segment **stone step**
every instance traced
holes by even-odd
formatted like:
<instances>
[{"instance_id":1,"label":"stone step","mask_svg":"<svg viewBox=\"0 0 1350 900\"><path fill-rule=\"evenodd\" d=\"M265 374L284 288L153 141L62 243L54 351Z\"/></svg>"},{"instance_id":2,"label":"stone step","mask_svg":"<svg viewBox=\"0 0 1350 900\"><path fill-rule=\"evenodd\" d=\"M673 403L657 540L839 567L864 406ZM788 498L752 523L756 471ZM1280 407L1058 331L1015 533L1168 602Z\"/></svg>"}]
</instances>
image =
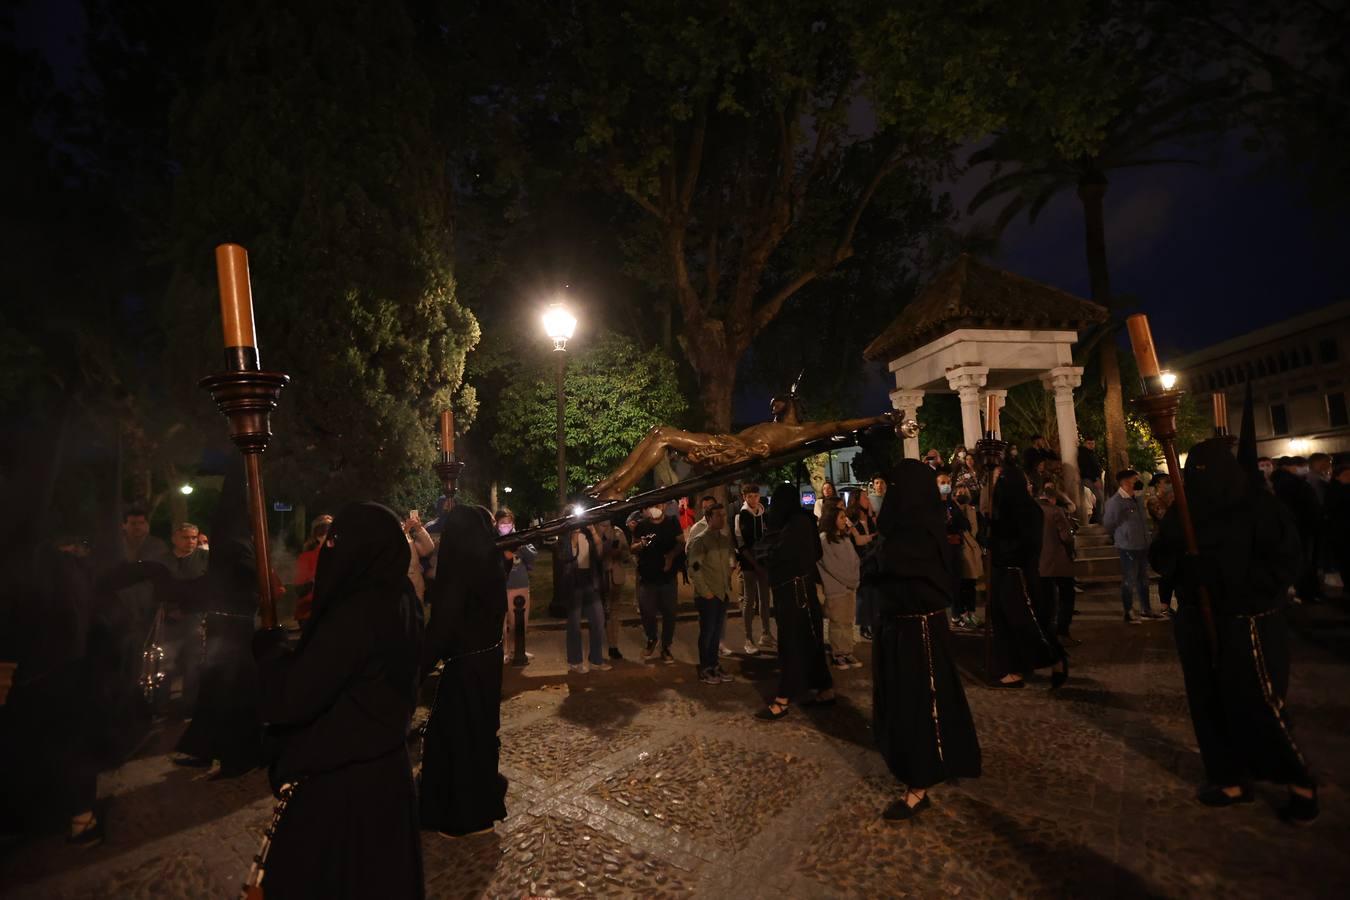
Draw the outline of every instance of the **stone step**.
<instances>
[{"instance_id":1,"label":"stone step","mask_svg":"<svg viewBox=\"0 0 1350 900\"><path fill-rule=\"evenodd\" d=\"M1075 536L1075 545L1081 549L1091 547L1114 547L1109 537L1104 534L1090 534L1086 535L1080 530Z\"/></svg>"},{"instance_id":2,"label":"stone step","mask_svg":"<svg viewBox=\"0 0 1350 900\"><path fill-rule=\"evenodd\" d=\"M1121 566L1119 557L1114 554L1108 557L1094 558L1086 558L1080 557L1074 561L1074 570L1076 578L1112 578L1118 581L1121 574Z\"/></svg>"}]
</instances>

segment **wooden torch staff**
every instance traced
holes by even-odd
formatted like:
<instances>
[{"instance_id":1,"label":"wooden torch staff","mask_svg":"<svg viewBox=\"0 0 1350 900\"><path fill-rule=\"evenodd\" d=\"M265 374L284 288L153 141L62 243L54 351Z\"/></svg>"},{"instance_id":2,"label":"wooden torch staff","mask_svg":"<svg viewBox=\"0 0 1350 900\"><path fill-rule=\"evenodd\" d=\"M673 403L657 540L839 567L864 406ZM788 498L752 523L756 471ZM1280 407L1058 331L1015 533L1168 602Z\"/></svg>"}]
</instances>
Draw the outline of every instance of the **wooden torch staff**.
<instances>
[{"instance_id":1,"label":"wooden torch staff","mask_svg":"<svg viewBox=\"0 0 1350 900\"><path fill-rule=\"evenodd\" d=\"M446 499L445 504L445 512L454 507L457 490L457 481L464 467L455 454L453 409L446 409L441 412L439 423L439 435L440 451L438 460L433 466L441 480Z\"/></svg>"},{"instance_id":2,"label":"wooden torch staff","mask_svg":"<svg viewBox=\"0 0 1350 900\"><path fill-rule=\"evenodd\" d=\"M224 336L226 371L203 378L198 384L208 391L229 422L232 440L244 456L248 507L255 557L261 623L264 628L275 627L277 619L272 583L265 497L261 469L261 456L270 442L270 414L276 407L281 391L289 382L289 375L261 371L255 330L246 250L237 244L222 244L215 250Z\"/></svg>"},{"instance_id":3,"label":"wooden torch staff","mask_svg":"<svg viewBox=\"0 0 1350 900\"><path fill-rule=\"evenodd\" d=\"M1147 317L1144 313L1127 316L1126 323L1132 347L1144 386L1145 394L1133 401L1148 420L1152 434L1162 447L1173 487L1176 508L1181 523L1187 556L1199 556L1199 548L1176 449L1177 417L1182 391L1162 388L1162 376ZM1211 600L1207 586L1198 585L1197 599L1210 647L1212 662L1217 663L1218 642Z\"/></svg>"}]
</instances>

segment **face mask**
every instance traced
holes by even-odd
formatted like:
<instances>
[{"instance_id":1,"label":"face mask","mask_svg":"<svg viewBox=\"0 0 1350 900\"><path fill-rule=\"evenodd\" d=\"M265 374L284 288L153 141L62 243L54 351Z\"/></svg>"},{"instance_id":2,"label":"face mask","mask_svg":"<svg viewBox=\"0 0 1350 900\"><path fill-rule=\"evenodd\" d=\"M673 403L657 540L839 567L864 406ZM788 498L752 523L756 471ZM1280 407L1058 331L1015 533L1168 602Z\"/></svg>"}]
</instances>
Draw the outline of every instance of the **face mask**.
<instances>
[{"instance_id":1,"label":"face mask","mask_svg":"<svg viewBox=\"0 0 1350 900\"><path fill-rule=\"evenodd\" d=\"M940 495L945 496L943 497L950 495L952 488L951 484L939 484Z\"/></svg>"},{"instance_id":2,"label":"face mask","mask_svg":"<svg viewBox=\"0 0 1350 900\"><path fill-rule=\"evenodd\" d=\"M1301 477L1306 477L1309 473L1310 469L1306 466L1300 466L1295 469L1297 475Z\"/></svg>"},{"instance_id":3,"label":"face mask","mask_svg":"<svg viewBox=\"0 0 1350 900\"><path fill-rule=\"evenodd\" d=\"M664 508L657 506L647 508L647 512L648 516L655 521L660 521L664 515Z\"/></svg>"},{"instance_id":4,"label":"face mask","mask_svg":"<svg viewBox=\"0 0 1350 900\"><path fill-rule=\"evenodd\" d=\"M513 523L507 522L497 524L497 530L499 534L504 536L514 532L514 527Z\"/></svg>"}]
</instances>

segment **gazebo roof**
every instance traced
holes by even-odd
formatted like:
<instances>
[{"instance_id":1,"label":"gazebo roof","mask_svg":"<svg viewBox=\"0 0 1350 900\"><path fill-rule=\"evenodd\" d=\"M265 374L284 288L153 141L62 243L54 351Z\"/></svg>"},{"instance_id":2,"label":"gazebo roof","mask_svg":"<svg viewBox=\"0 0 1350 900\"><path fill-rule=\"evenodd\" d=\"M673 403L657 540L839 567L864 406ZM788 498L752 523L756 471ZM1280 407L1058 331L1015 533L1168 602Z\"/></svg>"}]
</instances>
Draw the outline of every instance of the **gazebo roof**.
<instances>
[{"instance_id":1,"label":"gazebo roof","mask_svg":"<svg viewBox=\"0 0 1350 900\"><path fill-rule=\"evenodd\" d=\"M1029 279L994 267L962 254L951 266L936 277L864 351L866 360L886 360L902 355L958 328L1025 329L1049 329L1076 330L1106 320L1109 314L1103 306Z\"/></svg>"}]
</instances>

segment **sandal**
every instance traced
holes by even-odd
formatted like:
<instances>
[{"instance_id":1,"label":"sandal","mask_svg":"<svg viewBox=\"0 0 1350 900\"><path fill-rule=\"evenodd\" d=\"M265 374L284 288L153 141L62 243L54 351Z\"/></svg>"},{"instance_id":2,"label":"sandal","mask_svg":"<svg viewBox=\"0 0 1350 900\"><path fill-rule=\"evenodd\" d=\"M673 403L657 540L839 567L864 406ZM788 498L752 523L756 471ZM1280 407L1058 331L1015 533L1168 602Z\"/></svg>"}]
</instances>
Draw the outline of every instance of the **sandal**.
<instances>
[{"instance_id":1,"label":"sandal","mask_svg":"<svg viewBox=\"0 0 1350 900\"><path fill-rule=\"evenodd\" d=\"M771 703L763 709L755 713L756 718L767 721L775 721L784 717L789 713L789 704L781 704L775 701ZM779 712L774 712L776 708Z\"/></svg>"}]
</instances>

